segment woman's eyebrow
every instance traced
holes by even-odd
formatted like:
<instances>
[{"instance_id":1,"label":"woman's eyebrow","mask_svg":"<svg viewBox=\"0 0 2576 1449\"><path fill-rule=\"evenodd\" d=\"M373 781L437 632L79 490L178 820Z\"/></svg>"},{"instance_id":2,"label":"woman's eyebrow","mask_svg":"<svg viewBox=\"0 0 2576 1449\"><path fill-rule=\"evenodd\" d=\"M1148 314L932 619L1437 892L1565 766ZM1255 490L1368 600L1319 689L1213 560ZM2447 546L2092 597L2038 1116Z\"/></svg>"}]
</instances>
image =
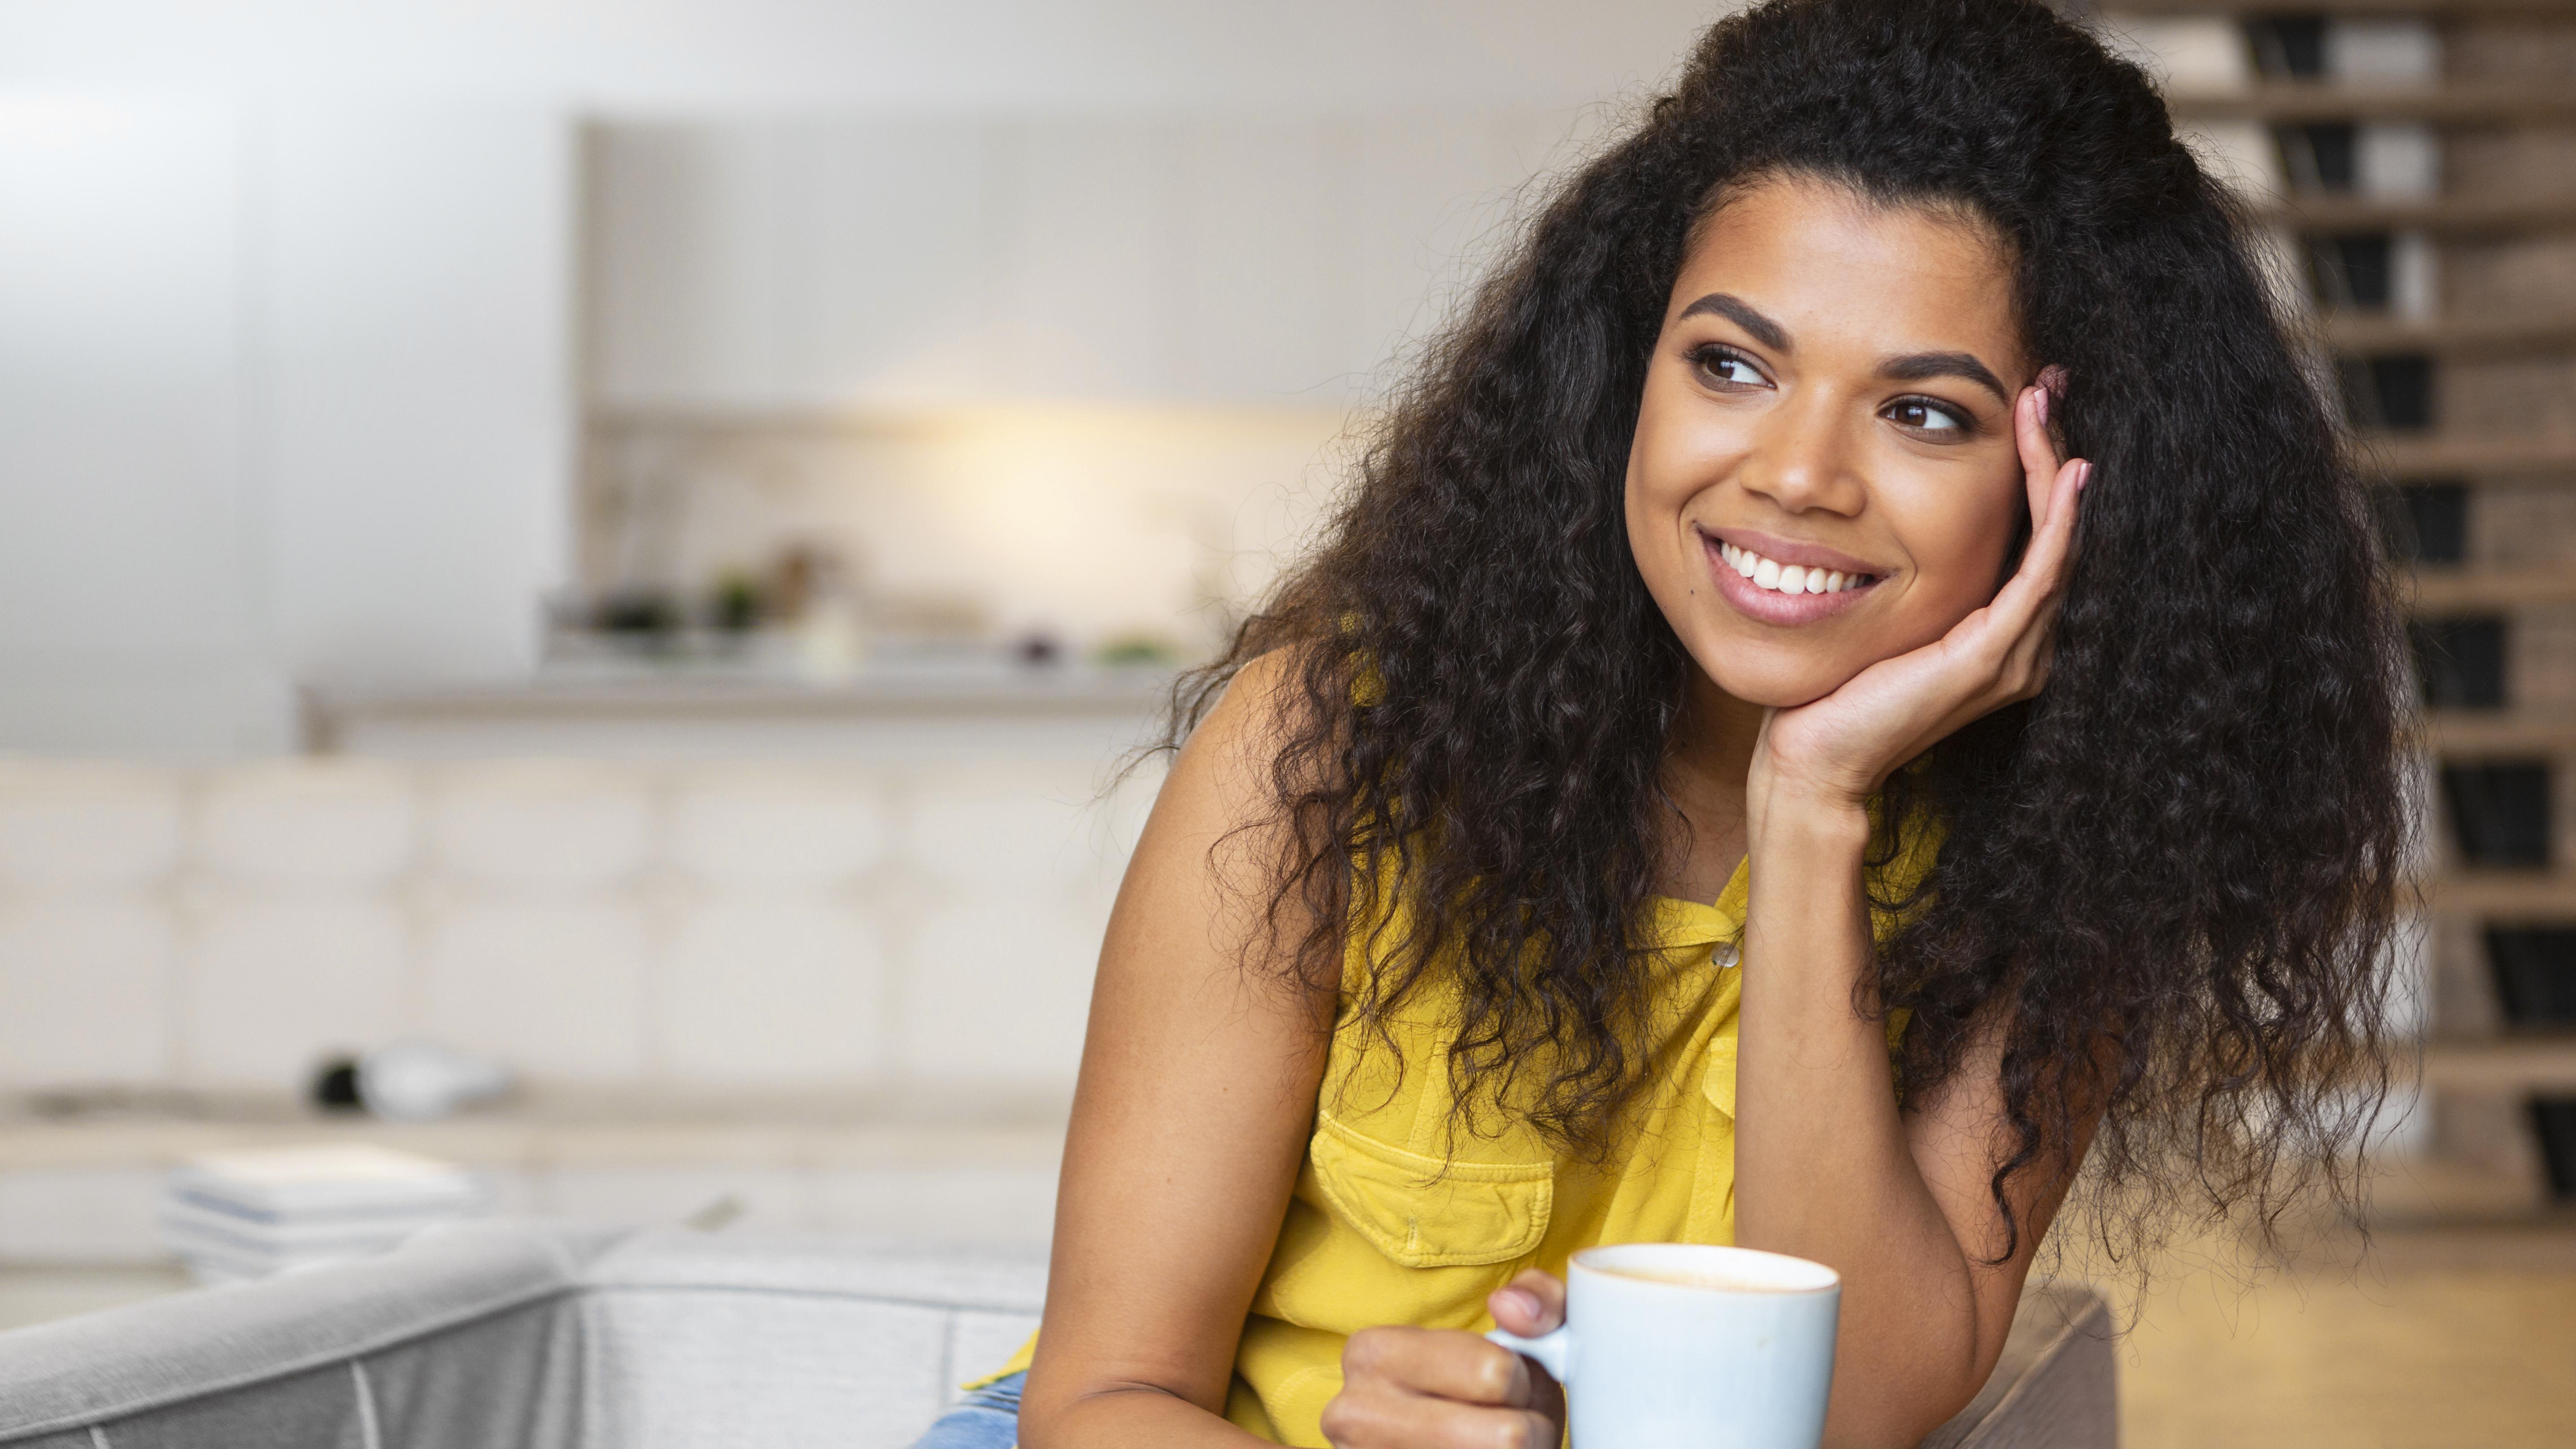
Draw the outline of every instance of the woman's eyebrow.
<instances>
[{"instance_id":1,"label":"woman's eyebrow","mask_svg":"<svg viewBox=\"0 0 2576 1449\"><path fill-rule=\"evenodd\" d=\"M2011 394L1996 376L1974 355L1962 352L1926 352L1888 358L1880 364L1879 375L1896 381L1918 381L1936 377L1957 377L1975 382L1993 392L1997 399L2009 406L2012 401Z\"/></svg>"},{"instance_id":2,"label":"woman's eyebrow","mask_svg":"<svg viewBox=\"0 0 2576 1449\"><path fill-rule=\"evenodd\" d=\"M1734 322L1763 346L1782 353L1795 351L1784 328L1732 294L1719 292L1705 295L1691 303L1677 315L1676 322L1696 315L1711 314L1722 316Z\"/></svg>"}]
</instances>

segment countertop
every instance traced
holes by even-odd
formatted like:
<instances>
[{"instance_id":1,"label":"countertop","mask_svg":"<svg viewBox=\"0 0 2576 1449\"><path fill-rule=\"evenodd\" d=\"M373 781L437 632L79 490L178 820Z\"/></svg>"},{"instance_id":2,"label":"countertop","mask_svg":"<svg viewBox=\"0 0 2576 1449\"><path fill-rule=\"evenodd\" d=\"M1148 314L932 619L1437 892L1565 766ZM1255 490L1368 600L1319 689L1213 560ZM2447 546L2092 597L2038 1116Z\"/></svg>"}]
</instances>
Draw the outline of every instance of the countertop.
<instances>
[{"instance_id":1,"label":"countertop","mask_svg":"<svg viewBox=\"0 0 2576 1449\"><path fill-rule=\"evenodd\" d=\"M833 732L1072 728L1132 742L1168 700L1175 674L1165 667L1033 666L995 663L873 666L842 682L813 682L771 674L693 667L565 670L511 680L403 688L314 686L302 691L302 735L308 752L444 756L487 748L582 749L593 737L612 753L652 753L662 744L684 753L724 753L737 746L760 754L759 739L829 746Z\"/></svg>"}]
</instances>

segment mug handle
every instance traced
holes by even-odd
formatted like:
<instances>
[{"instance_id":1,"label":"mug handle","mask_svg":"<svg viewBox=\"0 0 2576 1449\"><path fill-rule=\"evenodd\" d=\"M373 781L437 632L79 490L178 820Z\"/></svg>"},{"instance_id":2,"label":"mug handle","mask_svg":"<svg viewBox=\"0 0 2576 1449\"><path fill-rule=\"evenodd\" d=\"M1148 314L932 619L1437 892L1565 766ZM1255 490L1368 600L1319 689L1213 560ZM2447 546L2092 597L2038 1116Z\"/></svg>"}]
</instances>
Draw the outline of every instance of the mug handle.
<instances>
[{"instance_id":1,"label":"mug handle","mask_svg":"<svg viewBox=\"0 0 2576 1449\"><path fill-rule=\"evenodd\" d=\"M1561 1384L1571 1383L1574 1346L1570 1325L1562 1325L1539 1337L1523 1337L1497 1327L1484 1335L1488 1340L1532 1359L1545 1368Z\"/></svg>"}]
</instances>

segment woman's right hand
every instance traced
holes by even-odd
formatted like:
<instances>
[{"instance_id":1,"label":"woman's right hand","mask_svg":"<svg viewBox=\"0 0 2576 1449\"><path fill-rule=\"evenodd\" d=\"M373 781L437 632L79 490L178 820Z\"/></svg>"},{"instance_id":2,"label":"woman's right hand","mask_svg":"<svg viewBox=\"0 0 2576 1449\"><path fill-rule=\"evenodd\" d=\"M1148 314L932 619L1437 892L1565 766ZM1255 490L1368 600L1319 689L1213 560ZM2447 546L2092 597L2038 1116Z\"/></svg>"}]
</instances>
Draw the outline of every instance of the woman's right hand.
<instances>
[{"instance_id":1,"label":"woman's right hand","mask_svg":"<svg viewBox=\"0 0 2576 1449\"><path fill-rule=\"evenodd\" d=\"M1561 1443L1565 1396L1553 1378L1532 1361L1470 1332L1384 1325L1359 1331L1347 1340L1343 1356L1344 1388L1322 1412L1322 1429L1335 1449L1553 1449ZM1563 1322L1564 1284L1556 1277L1532 1268L1489 1296L1489 1310L1499 1326L1527 1338L1550 1332Z\"/></svg>"}]
</instances>

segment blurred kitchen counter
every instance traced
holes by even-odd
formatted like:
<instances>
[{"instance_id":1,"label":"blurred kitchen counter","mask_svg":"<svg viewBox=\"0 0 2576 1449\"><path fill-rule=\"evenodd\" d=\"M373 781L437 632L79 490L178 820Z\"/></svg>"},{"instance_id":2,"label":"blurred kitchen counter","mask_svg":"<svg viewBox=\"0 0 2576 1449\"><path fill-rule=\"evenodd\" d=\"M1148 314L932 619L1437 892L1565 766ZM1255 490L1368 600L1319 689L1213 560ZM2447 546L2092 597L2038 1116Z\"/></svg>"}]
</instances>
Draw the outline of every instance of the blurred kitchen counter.
<instances>
[{"instance_id":1,"label":"blurred kitchen counter","mask_svg":"<svg viewBox=\"0 0 2576 1449\"><path fill-rule=\"evenodd\" d=\"M407 690L307 689L303 697L303 738L308 752L397 759L564 758L723 760L810 758L903 761L1020 757L1103 759L1121 754L1145 740L1171 690L1173 674L1163 667L993 666L895 666L866 669L842 684L683 668L549 673L514 682Z\"/></svg>"}]
</instances>

